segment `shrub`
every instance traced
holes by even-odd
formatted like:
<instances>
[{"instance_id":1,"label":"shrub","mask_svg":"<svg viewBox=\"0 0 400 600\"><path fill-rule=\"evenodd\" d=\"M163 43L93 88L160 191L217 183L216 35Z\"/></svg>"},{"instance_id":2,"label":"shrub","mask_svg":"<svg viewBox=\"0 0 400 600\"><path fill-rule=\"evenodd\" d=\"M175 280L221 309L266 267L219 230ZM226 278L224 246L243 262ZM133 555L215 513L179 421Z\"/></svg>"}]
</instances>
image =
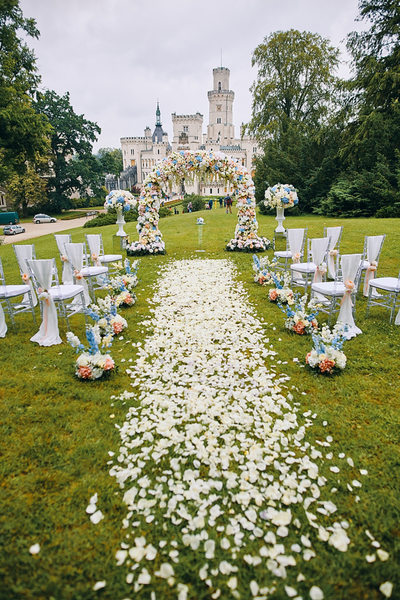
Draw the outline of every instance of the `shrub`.
<instances>
[{"instance_id":1,"label":"shrub","mask_svg":"<svg viewBox=\"0 0 400 600\"><path fill-rule=\"evenodd\" d=\"M192 202L192 212L196 212L205 209L205 201L204 197L195 194L191 194L186 196L182 202L182 204L184 212L188 212L187 205L188 207L189 202Z\"/></svg>"},{"instance_id":2,"label":"shrub","mask_svg":"<svg viewBox=\"0 0 400 600\"><path fill-rule=\"evenodd\" d=\"M117 219L117 214L115 209L111 209L106 213L102 213L97 216L84 224L85 229L86 228L104 226L108 225L115 224ZM136 221L138 216L137 209L133 209L123 214L126 222Z\"/></svg>"}]
</instances>

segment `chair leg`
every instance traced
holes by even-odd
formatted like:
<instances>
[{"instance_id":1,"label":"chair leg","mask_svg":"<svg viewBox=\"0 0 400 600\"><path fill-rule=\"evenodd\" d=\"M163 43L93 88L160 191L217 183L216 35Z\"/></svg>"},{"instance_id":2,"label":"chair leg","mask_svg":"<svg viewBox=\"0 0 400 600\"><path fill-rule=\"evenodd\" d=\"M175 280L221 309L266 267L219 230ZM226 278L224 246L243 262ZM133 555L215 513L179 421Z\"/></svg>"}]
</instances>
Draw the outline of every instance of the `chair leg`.
<instances>
[{"instance_id":1,"label":"chair leg","mask_svg":"<svg viewBox=\"0 0 400 600\"><path fill-rule=\"evenodd\" d=\"M30 290L28 293L28 295L29 301L32 314L34 323L36 324L36 319L35 312L34 308L32 294Z\"/></svg>"},{"instance_id":2,"label":"chair leg","mask_svg":"<svg viewBox=\"0 0 400 600\"><path fill-rule=\"evenodd\" d=\"M10 317L11 325L12 323L13 327L16 327L16 324L13 312L12 304L9 298L5 297L5 300L8 313Z\"/></svg>"},{"instance_id":3,"label":"chair leg","mask_svg":"<svg viewBox=\"0 0 400 600\"><path fill-rule=\"evenodd\" d=\"M366 312L366 318L368 315L371 303L372 289L373 289L370 285L369 288L367 303Z\"/></svg>"},{"instance_id":4,"label":"chair leg","mask_svg":"<svg viewBox=\"0 0 400 600\"><path fill-rule=\"evenodd\" d=\"M396 306L397 298L397 293L395 292L393 293L393 297L390 314L390 319L389 323L391 324L393 320Z\"/></svg>"}]
</instances>

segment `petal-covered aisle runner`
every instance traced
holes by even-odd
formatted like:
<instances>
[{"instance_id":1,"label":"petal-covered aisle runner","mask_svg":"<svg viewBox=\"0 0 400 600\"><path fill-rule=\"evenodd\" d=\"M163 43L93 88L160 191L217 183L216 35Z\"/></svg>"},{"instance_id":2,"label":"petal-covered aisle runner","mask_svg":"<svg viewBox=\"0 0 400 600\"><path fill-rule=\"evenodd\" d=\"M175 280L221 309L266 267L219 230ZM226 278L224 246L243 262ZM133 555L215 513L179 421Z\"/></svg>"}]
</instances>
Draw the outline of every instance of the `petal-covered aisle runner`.
<instances>
[{"instance_id":1,"label":"petal-covered aisle runner","mask_svg":"<svg viewBox=\"0 0 400 600\"><path fill-rule=\"evenodd\" d=\"M133 403L120 430L121 447L111 470L123 489L128 512L123 522L124 540L117 554L118 563L128 566L127 580L137 597L160 599L171 598L266 598L280 591L283 597L320 599L324 597L323 584L307 580L301 570L315 555L315 542L330 544L338 555L349 547L348 523L336 514L337 508L316 463L323 453L305 440L306 429L313 422L298 413L298 408L284 383L287 377L278 378L268 365L275 354L268 346L265 331L250 305L244 287L235 281L235 267L227 260L184 260L169 263L160 276L153 302L153 317L144 324L150 332L142 344L138 344L139 357L131 372L135 393L125 392L120 399ZM322 446L330 446L329 436Z\"/></svg>"}]
</instances>

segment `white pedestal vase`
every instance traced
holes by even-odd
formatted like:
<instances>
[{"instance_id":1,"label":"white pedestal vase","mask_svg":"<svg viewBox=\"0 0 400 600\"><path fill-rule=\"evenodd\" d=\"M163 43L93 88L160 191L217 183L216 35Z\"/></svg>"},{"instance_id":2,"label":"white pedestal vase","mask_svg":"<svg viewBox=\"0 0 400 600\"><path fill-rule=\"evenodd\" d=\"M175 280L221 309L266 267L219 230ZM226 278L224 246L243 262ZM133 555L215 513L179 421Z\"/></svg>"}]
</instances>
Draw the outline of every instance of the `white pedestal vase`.
<instances>
[{"instance_id":1,"label":"white pedestal vase","mask_svg":"<svg viewBox=\"0 0 400 600\"><path fill-rule=\"evenodd\" d=\"M117 218L116 223L118 226L118 230L116 234L114 234L120 237L127 237L127 235L123 228L124 224L126 223L123 215L123 211L119 209L117 209Z\"/></svg>"},{"instance_id":2,"label":"white pedestal vase","mask_svg":"<svg viewBox=\"0 0 400 600\"><path fill-rule=\"evenodd\" d=\"M277 207L276 209L277 213L276 220L278 222L278 226L276 227L275 232L280 233L284 233L285 229L282 224L285 219L284 214L284 207Z\"/></svg>"}]
</instances>

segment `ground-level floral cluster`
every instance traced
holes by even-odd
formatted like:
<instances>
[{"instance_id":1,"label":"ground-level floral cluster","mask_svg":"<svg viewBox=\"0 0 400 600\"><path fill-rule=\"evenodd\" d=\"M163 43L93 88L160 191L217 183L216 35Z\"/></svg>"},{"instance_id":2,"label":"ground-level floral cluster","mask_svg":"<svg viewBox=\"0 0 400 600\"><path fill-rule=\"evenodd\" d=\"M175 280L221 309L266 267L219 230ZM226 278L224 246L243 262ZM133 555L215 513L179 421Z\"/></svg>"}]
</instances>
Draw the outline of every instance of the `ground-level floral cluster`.
<instances>
[{"instance_id":1,"label":"ground-level floral cluster","mask_svg":"<svg viewBox=\"0 0 400 600\"><path fill-rule=\"evenodd\" d=\"M126 580L132 587L132 596L161 598L174 595L181 600L198 597L266 600L270 597L282 597L324 599L324 582L314 579L310 564L323 544L342 554L352 549L350 520L340 514L334 500L338 473L341 482L353 481L342 494L350 494L349 505L360 500L358 493L362 485L355 475L356 467L349 457L334 460L326 454L334 441L330 435L314 446L305 437L316 416L309 411L301 415L298 404L288 390L288 376L279 377L265 365L273 362L276 353L265 342L265 330L249 304L242 284L236 281L236 270L229 261L211 260L172 261L165 266L150 303L152 316L142 324L144 329L153 332L136 344L137 360L126 372L132 377L133 390L124 392L118 399L129 406L124 423L118 427L121 439L118 452L111 452L110 472L121 488L127 512L123 522L123 539L116 555L117 563L127 569ZM322 474L327 462L331 473L329 479ZM193 566L188 577L188 564Z\"/></svg>"},{"instance_id":2,"label":"ground-level floral cluster","mask_svg":"<svg viewBox=\"0 0 400 600\"><path fill-rule=\"evenodd\" d=\"M109 289L111 293L104 298L98 298L96 302L89 305L86 309L86 313L96 324L86 326L86 336L88 347L84 346L78 337L71 332L67 332L67 340L77 353L81 352L76 360L75 367L75 374L78 379L93 381L110 375L116 368L115 363L109 352L112 345L114 336L121 334L128 325L126 319L117 313L120 306L130 306L135 303L136 297L132 290L137 285L138 279L136 274L138 269L138 260L131 264L127 258L123 265L118 263L113 265L118 274L111 279Z\"/></svg>"},{"instance_id":3,"label":"ground-level floral cluster","mask_svg":"<svg viewBox=\"0 0 400 600\"><path fill-rule=\"evenodd\" d=\"M276 271L276 260L265 257L260 259L257 255L253 255L254 282L264 286L271 286L268 295L269 301L277 304L285 315L284 328L299 335L312 334L313 348L305 357L305 362L310 368L315 369L322 373L329 375L339 372L345 368L347 362L347 358L342 349L345 338L344 334L346 330L340 322L331 331L326 324L319 331L317 317L321 305L318 299L311 298L309 301L307 294L301 296L290 288L291 275L286 271Z\"/></svg>"}]
</instances>

